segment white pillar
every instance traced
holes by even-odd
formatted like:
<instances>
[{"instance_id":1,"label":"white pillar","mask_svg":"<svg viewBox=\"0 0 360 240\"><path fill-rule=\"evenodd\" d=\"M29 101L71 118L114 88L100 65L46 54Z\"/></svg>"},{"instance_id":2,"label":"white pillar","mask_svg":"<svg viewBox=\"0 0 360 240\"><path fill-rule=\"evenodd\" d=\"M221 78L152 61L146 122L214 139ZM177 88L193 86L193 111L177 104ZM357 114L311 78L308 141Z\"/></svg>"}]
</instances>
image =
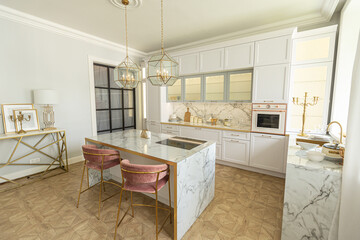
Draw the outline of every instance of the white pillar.
<instances>
[{"instance_id":1,"label":"white pillar","mask_svg":"<svg viewBox=\"0 0 360 240\"><path fill-rule=\"evenodd\" d=\"M356 240L360 239L360 182L360 106L360 36L359 38L357 52L354 68L351 88L349 113L348 118L347 133L346 150L343 171L342 189L340 210L339 229L339 240Z\"/></svg>"}]
</instances>

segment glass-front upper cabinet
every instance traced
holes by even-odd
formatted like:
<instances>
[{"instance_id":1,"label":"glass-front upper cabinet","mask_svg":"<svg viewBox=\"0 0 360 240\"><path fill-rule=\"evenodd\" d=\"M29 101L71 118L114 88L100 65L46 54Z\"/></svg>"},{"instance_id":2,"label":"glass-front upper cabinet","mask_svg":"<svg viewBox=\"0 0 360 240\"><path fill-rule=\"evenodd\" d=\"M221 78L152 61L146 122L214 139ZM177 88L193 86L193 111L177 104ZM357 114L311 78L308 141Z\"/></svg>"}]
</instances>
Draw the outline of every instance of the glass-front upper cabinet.
<instances>
[{"instance_id":1,"label":"glass-front upper cabinet","mask_svg":"<svg viewBox=\"0 0 360 240\"><path fill-rule=\"evenodd\" d=\"M167 89L167 96L168 94L167 100L170 102L177 102L182 101L182 81L183 80L179 79L172 85L174 86L168 86Z\"/></svg>"},{"instance_id":2,"label":"glass-front upper cabinet","mask_svg":"<svg viewBox=\"0 0 360 240\"><path fill-rule=\"evenodd\" d=\"M206 75L205 78L205 101L215 101L219 102L225 100L225 74L218 74L214 75Z\"/></svg>"},{"instance_id":3,"label":"glass-front upper cabinet","mask_svg":"<svg viewBox=\"0 0 360 240\"><path fill-rule=\"evenodd\" d=\"M202 87L202 83L201 85L202 80L201 76L197 76L195 77L185 77L184 80L184 84L185 90L184 88L185 96L184 101L201 101L201 97L202 93L201 89Z\"/></svg>"},{"instance_id":4,"label":"glass-front upper cabinet","mask_svg":"<svg viewBox=\"0 0 360 240\"><path fill-rule=\"evenodd\" d=\"M228 89L228 101L251 101L252 83L252 74L251 70L246 72L237 72L229 73Z\"/></svg>"}]
</instances>

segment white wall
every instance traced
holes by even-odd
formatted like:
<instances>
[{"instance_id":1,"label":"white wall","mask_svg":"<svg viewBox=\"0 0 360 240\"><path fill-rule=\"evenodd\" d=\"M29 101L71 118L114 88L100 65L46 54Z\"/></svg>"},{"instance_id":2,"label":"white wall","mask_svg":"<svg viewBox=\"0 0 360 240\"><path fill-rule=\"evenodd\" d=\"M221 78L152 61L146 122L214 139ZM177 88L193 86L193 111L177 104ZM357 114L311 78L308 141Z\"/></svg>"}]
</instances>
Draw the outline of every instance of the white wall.
<instances>
[{"instance_id":1,"label":"white wall","mask_svg":"<svg viewBox=\"0 0 360 240\"><path fill-rule=\"evenodd\" d=\"M1 33L0 42L0 104L9 103L32 103L32 89L56 89L60 96L59 104L55 106L55 125L66 130L69 158L81 155L81 146L86 136L92 136L91 115L89 70L88 55L118 63L126 56L122 49L115 50L113 45L108 47L67 36L26 24L9 20L0 16L0 29ZM15 144L10 141L1 141L0 146L0 162L6 161L10 154L9 148ZM24 169L20 167L0 168L0 176ZM4 133L1 124L0 133ZM24 161L29 161L27 157ZM134 60L139 61L136 57Z\"/></svg>"},{"instance_id":2,"label":"white wall","mask_svg":"<svg viewBox=\"0 0 360 240\"><path fill-rule=\"evenodd\" d=\"M338 47L338 51L336 63L336 69L334 85L333 102L332 107L331 120L339 121L346 130L347 122L352 76L358 38L358 34L360 27L360 0L349 0L342 10L340 21Z\"/></svg>"}]
</instances>

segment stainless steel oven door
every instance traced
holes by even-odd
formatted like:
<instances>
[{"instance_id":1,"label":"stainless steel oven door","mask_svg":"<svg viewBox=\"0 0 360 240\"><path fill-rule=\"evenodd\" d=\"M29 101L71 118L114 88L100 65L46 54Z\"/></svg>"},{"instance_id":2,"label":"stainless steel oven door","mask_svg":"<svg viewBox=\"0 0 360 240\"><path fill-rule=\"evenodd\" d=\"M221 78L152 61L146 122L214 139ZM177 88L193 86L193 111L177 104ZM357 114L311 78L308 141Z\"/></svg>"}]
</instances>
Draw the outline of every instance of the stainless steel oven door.
<instances>
[{"instance_id":1,"label":"stainless steel oven door","mask_svg":"<svg viewBox=\"0 0 360 240\"><path fill-rule=\"evenodd\" d=\"M252 122L252 131L255 132L265 133L276 134L285 134L285 124L286 112L284 111L255 111L257 110L253 111Z\"/></svg>"}]
</instances>

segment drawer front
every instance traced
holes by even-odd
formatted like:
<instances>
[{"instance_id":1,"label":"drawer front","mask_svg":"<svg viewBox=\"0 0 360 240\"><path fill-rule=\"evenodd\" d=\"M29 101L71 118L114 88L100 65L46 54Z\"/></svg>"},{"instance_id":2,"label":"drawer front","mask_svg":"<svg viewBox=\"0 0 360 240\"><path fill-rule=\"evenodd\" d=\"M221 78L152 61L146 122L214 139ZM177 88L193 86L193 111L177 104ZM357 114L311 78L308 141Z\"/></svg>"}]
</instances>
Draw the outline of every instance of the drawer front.
<instances>
[{"instance_id":1,"label":"drawer front","mask_svg":"<svg viewBox=\"0 0 360 240\"><path fill-rule=\"evenodd\" d=\"M162 129L161 133L173 135L179 136L180 134L180 132L178 131L167 130L165 129L166 130Z\"/></svg>"},{"instance_id":2,"label":"drawer front","mask_svg":"<svg viewBox=\"0 0 360 240\"><path fill-rule=\"evenodd\" d=\"M223 137L228 138L238 139L243 140L250 140L250 133L241 132L233 131L223 131Z\"/></svg>"},{"instance_id":3,"label":"drawer front","mask_svg":"<svg viewBox=\"0 0 360 240\"><path fill-rule=\"evenodd\" d=\"M179 126L175 125L162 124L161 127L162 129L167 130L175 131L179 131Z\"/></svg>"}]
</instances>

